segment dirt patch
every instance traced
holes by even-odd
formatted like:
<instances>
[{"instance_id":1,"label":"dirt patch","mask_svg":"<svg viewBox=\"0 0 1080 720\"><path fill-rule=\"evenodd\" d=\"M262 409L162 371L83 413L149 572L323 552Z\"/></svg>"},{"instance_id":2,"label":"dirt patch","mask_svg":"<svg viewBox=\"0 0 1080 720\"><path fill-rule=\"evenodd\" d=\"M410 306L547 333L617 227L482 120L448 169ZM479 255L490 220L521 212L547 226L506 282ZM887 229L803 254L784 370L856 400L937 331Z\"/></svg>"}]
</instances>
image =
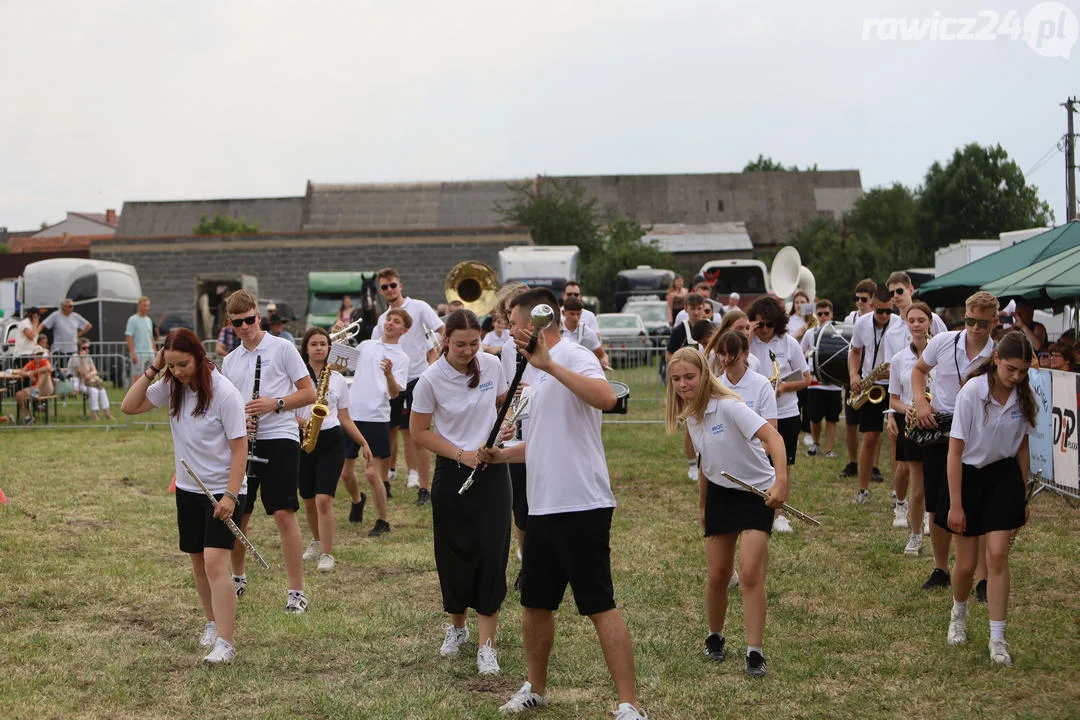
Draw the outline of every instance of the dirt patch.
<instances>
[{"instance_id":1,"label":"dirt patch","mask_svg":"<svg viewBox=\"0 0 1080 720\"><path fill-rule=\"evenodd\" d=\"M472 692L498 695L507 697L518 690L520 686L520 680L501 676L493 676L489 677L473 677L466 680L461 683L462 689Z\"/></svg>"},{"instance_id":2,"label":"dirt patch","mask_svg":"<svg viewBox=\"0 0 1080 720\"><path fill-rule=\"evenodd\" d=\"M110 526L113 524L111 521L95 519L96 518L66 518L65 523L74 527L84 527L92 529L102 529Z\"/></svg>"}]
</instances>

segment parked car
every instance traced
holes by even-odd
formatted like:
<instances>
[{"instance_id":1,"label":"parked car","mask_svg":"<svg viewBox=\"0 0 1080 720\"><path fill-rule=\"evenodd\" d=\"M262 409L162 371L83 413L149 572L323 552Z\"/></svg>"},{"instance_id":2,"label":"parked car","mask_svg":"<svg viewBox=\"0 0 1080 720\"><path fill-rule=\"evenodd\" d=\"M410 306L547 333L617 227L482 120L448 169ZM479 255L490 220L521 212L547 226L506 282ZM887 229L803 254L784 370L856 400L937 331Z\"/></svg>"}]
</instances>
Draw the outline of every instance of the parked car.
<instances>
[{"instance_id":1,"label":"parked car","mask_svg":"<svg viewBox=\"0 0 1080 720\"><path fill-rule=\"evenodd\" d=\"M192 312L176 311L167 311L161 315L157 324L160 335L164 336L173 329L181 327L194 331L194 316Z\"/></svg>"},{"instance_id":2,"label":"parked car","mask_svg":"<svg viewBox=\"0 0 1080 720\"><path fill-rule=\"evenodd\" d=\"M667 305L665 301L656 296L641 296L630 298L622 308L622 313L631 313L639 316L642 320L650 337L651 343L654 347L665 347L671 332L671 327L667 322Z\"/></svg>"},{"instance_id":3,"label":"parked car","mask_svg":"<svg viewBox=\"0 0 1080 720\"><path fill-rule=\"evenodd\" d=\"M613 367L628 367L647 362L650 343L648 332L640 316L633 313L601 313L596 316L604 349L607 353Z\"/></svg>"}]
</instances>

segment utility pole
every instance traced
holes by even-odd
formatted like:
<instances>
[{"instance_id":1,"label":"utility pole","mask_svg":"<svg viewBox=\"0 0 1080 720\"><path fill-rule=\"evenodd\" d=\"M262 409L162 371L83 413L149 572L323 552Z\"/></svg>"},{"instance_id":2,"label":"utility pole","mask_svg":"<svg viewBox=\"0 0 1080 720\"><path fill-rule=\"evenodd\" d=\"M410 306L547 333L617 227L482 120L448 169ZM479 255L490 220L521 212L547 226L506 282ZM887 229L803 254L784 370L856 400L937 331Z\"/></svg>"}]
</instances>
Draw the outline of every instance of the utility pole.
<instances>
[{"instance_id":1,"label":"utility pole","mask_svg":"<svg viewBox=\"0 0 1080 720\"><path fill-rule=\"evenodd\" d=\"M1076 136L1074 132L1073 115L1076 110L1076 106L1080 99L1073 97L1062 103L1067 112L1067 130L1064 151L1066 162L1066 223L1076 219L1077 204L1076 189L1076 165L1075 158Z\"/></svg>"}]
</instances>

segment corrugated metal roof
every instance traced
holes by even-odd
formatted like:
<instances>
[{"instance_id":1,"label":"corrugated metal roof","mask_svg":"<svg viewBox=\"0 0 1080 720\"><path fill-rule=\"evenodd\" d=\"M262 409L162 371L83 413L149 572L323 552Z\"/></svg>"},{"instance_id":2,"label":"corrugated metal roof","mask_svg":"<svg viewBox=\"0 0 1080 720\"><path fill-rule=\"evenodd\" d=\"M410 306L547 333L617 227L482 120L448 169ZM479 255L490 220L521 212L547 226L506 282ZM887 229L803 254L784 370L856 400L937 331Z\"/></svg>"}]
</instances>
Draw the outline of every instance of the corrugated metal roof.
<instances>
[{"instance_id":1,"label":"corrugated metal roof","mask_svg":"<svg viewBox=\"0 0 1080 720\"><path fill-rule=\"evenodd\" d=\"M743 222L728 222L695 225L679 224L654 224L652 231L644 236L645 242L655 240L661 249L670 253L693 252L725 252L753 250L753 244Z\"/></svg>"}]
</instances>

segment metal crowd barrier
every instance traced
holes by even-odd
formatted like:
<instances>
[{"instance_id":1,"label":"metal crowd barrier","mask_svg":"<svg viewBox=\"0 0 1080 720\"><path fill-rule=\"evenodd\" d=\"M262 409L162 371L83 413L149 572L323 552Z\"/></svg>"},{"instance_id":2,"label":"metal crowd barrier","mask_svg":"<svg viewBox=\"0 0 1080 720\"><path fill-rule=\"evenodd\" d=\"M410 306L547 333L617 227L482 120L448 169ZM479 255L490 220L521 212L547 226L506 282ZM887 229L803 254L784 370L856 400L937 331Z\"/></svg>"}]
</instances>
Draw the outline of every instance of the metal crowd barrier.
<instances>
[{"instance_id":1,"label":"metal crowd barrier","mask_svg":"<svg viewBox=\"0 0 1080 720\"><path fill-rule=\"evenodd\" d=\"M663 423L665 416L666 368L664 347L648 347L644 348L606 348L613 368L607 375L608 380L625 383L631 389L626 414L603 414L605 424L656 423Z\"/></svg>"}]
</instances>

